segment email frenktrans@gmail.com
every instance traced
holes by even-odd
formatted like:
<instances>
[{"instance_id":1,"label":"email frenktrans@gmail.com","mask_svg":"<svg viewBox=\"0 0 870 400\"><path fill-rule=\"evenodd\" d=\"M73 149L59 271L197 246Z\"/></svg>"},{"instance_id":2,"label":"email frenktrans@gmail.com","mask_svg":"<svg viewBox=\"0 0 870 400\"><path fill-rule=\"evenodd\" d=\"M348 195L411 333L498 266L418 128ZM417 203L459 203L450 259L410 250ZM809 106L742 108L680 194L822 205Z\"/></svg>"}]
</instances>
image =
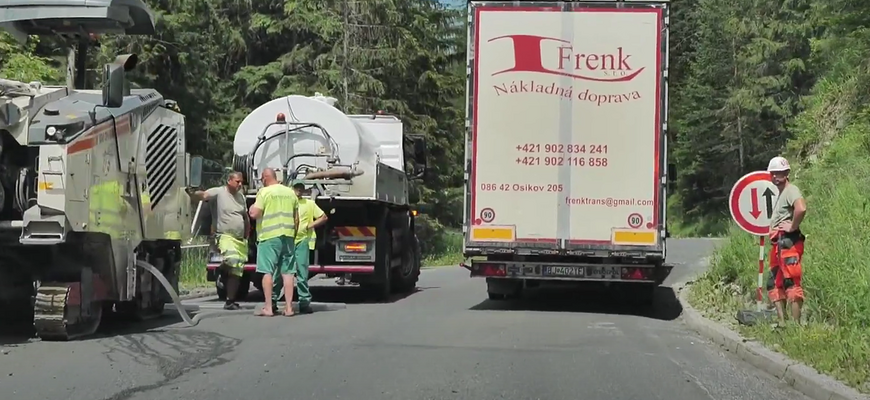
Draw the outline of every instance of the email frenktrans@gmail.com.
<instances>
[{"instance_id":1,"label":"email frenktrans@gmail.com","mask_svg":"<svg viewBox=\"0 0 870 400\"><path fill-rule=\"evenodd\" d=\"M565 203L572 206L600 206L610 208L642 206L649 206L653 205L653 200L649 199L627 198L623 198L605 197L601 198L589 197L565 197Z\"/></svg>"}]
</instances>

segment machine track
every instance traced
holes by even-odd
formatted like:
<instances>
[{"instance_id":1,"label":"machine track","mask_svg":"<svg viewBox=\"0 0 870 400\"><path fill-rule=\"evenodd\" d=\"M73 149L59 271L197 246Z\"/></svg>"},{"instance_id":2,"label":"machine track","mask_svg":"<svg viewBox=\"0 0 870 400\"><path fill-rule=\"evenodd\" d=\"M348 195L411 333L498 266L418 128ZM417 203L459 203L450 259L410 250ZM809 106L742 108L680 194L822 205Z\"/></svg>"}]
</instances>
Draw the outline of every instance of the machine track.
<instances>
[{"instance_id":1,"label":"machine track","mask_svg":"<svg viewBox=\"0 0 870 400\"><path fill-rule=\"evenodd\" d=\"M102 304L94 301L83 309L80 299L83 297L79 295L79 283L45 283L37 290L34 307L34 326L37 336L46 341L67 341L90 335L96 332L102 316Z\"/></svg>"}]
</instances>

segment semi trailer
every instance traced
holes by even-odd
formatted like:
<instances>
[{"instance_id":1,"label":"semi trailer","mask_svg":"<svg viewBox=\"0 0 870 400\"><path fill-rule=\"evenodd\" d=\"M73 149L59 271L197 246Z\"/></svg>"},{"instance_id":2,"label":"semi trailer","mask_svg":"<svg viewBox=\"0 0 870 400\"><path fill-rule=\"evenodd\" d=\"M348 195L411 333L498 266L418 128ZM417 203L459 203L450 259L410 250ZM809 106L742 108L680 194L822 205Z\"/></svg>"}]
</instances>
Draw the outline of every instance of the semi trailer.
<instances>
[{"instance_id":1,"label":"semi trailer","mask_svg":"<svg viewBox=\"0 0 870 400\"><path fill-rule=\"evenodd\" d=\"M468 1L468 58L465 213L464 222L464 254L472 277L486 279L488 298L496 300L520 296L525 289L545 283L601 282L620 285L632 299L651 305L655 290L672 269L666 262L666 203L668 184L674 180L675 170L667 164L668 50L668 1L618 1L527 2L523 1Z\"/></svg>"}]
</instances>

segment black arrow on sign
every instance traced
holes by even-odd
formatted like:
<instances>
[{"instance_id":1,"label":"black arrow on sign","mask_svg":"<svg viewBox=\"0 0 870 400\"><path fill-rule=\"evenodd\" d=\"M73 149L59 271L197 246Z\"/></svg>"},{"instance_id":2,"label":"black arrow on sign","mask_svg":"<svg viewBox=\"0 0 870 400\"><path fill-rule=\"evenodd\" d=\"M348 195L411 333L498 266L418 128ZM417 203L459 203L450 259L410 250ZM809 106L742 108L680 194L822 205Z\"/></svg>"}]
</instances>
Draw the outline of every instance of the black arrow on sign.
<instances>
[{"instance_id":1,"label":"black arrow on sign","mask_svg":"<svg viewBox=\"0 0 870 400\"><path fill-rule=\"evenodd\" d=\"M766 203L766 207L767 215L768 219L772 217L773 209L773 199L774 193L768 188L766 188L763 194L763 197L765 197Z\"/></svg>"}]
</instances>

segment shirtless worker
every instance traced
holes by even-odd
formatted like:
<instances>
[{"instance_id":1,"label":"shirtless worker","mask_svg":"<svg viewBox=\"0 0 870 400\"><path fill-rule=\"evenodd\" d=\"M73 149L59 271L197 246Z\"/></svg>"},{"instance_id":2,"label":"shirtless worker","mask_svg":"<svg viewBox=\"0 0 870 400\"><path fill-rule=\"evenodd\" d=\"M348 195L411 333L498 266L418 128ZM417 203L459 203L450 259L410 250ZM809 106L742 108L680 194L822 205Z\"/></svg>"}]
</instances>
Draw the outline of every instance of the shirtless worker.
<instances>
[{"instance_id":1,"label":"shirtless worker","mask_svg":"<svg viewBox=\"0 0 870 400\"><path fill-rule=\"evenodd\" d=\"M265 168L262 173L263 188L258 191L255 202L250 209L250 218L257 220L257 272L263 274L262 286L265 299L265 306L254 314L260 316L273 316L277 313L278 289L274 284L280 279L288 292L286 296L284 316L293 316L292 299L295 282L294 242L299 221L297 197L293 190L279 183L273 168Z\"/></svg>"},{"instance_id":2,"label":"shirtless worker","mask_svg":"<svg viewBox=\"0 0 870 400\"><path fill-rule=\"evenodd\" d=\"M790 165L784 157L775 157L769 161L768 169L773 183L779 188L779 194L774 205L770 228L770 237L772 245L770 257L770 274L767 286L769 299L775 306L780 321L784 321L786 312L785 307L786 301L791 302L791 317L796 322L800 322L801 310L804 299L804 295L801 283L802 274L801 261L804 251L805 236L801 233L800 226L806 214L806 205L800 189L789 181Z\"/></svg>"},{"instance_id":3,"label":"shirtless worker","mask_svg":"<svg viewBox=\"0 0 870 400\"><path fill-rule=\"evenodd\" d=\"M245 198L241 190L242 182L242 175L238 172L233 172L228 175L226 186L212 188L205 191L197 191L193 193L193 197L203 201L214 199L216 203L212 206L213 213L212 228L216 235L216 243L223 260L221 265L228 269L226 288L227 298L223 309L236 310L241 307L236 302L240 278L243 273L243 269L248 257L248 248L247 241L250 231L250 221L248 216Z\"/></svg>"}]
</instances>

